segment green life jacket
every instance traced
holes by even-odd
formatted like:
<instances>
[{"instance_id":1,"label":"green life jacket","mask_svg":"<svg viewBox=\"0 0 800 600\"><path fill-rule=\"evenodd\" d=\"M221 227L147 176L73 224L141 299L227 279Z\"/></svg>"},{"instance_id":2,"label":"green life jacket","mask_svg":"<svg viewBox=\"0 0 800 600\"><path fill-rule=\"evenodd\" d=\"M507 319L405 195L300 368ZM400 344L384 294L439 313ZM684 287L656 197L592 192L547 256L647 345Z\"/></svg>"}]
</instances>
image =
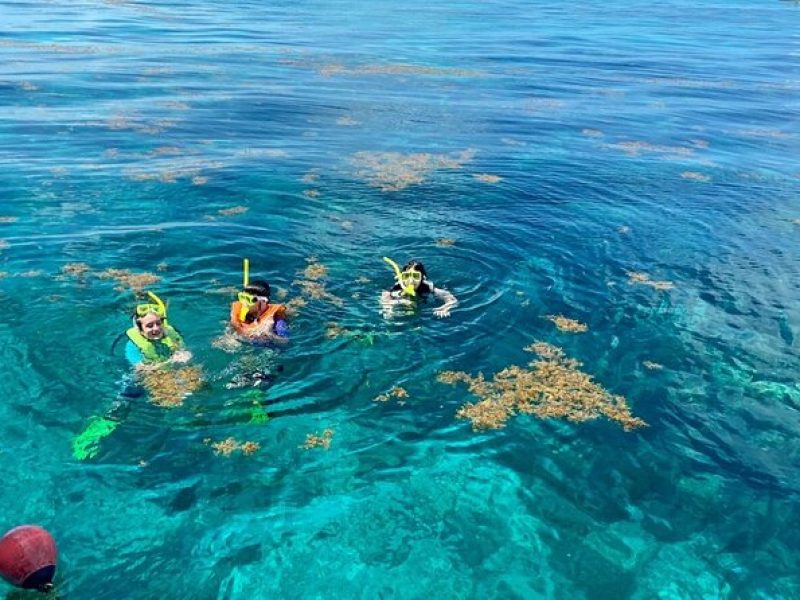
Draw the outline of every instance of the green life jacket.
<instances>
[{"instance_id":1,"label":"green life jacket","mask_svg":"<svg viewBox=\"0 0 800 600\"><path fill-rule=\"evenodd\" d=\"M126 331L127 336L136 346L141 351L146 362L161 362L166 360L177 350L184 344L179 332L165 322L163 325L164 333L164 337L158 340L149 340L139 331L138 327L132 327Z\"/></svg>"}]
</instances>

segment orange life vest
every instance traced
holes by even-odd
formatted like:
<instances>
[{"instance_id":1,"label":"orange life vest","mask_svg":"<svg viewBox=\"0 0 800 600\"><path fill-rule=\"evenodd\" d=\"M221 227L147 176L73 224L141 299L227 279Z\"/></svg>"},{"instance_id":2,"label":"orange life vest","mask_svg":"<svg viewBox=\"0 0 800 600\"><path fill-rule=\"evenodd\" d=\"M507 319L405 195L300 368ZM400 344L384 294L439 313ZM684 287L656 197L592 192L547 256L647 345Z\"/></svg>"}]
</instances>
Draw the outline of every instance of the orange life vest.
<instances>
[{"instance_id":1,"label":"orange life vest","mask_svg":"<svg viewBox=\"0 0 800 600\"><path fill-rule=\"evenodd\" d=\"M242 308L241 302L237 301L231 304L230 319L231 326L239 333L245 334L258 328L261 323L270 318L277 320L286 318L286 310L284 305L280 304L268 304L264 311L261 313L251 322L241 321L240 316Z\"/></svg>"}]
</instances>

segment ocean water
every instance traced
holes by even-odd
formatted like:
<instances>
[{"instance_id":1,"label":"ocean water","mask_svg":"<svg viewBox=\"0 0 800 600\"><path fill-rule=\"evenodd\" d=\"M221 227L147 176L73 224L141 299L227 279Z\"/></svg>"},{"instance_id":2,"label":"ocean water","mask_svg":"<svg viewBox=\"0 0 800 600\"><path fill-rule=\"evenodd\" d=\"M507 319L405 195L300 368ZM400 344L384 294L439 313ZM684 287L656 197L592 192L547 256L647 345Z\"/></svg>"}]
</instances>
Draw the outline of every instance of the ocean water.
<instances>
[{"instance_id":1,"label":"ocean water","mask_svg":"<svg viewBox=\"0 0 800 600\"><path fill-rule=\"evenodd\" d=\"M586 598L800 598L800 341L800 5L781 1L439 2L94 2L0 3L0 299L1 527L34 522L51 530L60 550L58 590L68 598ZM522 349L537 340L557 345L610 393L622 395L648 427L628 431L606 418L580 422L516 415L501 429L476 431L455 413L474 398L465 386L437 382L441 370L491 375L534 358ZM74 460L70 443L90 419L110 409L128 373L116 338L128 327L135 291L111 268L152 275L148 288L169 300L171 322L182 332L208 384L169 410L140 397L94 459ZM276 353L252 348L229 354L212 344L223 331L244 256L285 300L306 299L292 320L291 343ZM423 259L433 282L451 290L461 301L449 319L435 319L431 306L386 320L376 299L393 278L382 257ZM282 369L266 393L270 421L251 423L252 396L225 385L244 360ZM231 437L261 445L254 453L217 454L211 445ZM561 333L546 316L565 315L589 326L585 333ZM303 448L308 435L327 431L329 447ZM311 263L328 269L309 286L304 271Z\"/></svg>"}]
</instances>

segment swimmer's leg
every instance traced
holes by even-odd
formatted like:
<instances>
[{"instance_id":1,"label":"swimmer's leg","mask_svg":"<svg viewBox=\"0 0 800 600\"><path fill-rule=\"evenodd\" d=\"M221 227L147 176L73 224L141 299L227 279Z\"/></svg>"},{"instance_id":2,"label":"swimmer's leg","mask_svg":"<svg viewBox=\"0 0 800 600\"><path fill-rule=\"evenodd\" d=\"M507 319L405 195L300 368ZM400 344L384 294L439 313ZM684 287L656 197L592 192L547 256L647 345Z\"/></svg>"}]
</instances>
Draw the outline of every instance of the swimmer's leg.
<instances>
[{"instance_id":1,"label":"swimmer's leg","mask_svg":"<svg viewBox=\"0 0 800 600\"><path fill-rule=\"evenodd\" d=\"M87 425L82 432L73 438L72 443L73 456L78 460L86 460L94 457L99 453L101 440L110 435L130 413L132 399L141 397L144 393L144 389L133 381L125 380L119 397L112 405L105 415L91 417Z\"/></svg>"}]
</instances>

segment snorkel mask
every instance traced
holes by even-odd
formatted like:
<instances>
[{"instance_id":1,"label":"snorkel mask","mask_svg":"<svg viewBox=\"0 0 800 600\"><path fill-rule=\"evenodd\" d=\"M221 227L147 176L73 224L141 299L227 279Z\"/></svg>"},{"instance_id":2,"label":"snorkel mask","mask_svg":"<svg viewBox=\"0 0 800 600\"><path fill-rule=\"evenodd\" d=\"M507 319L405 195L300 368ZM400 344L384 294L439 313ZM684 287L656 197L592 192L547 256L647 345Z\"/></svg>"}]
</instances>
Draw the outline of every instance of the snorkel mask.
<instances>
[{"instance_id":1,"label":"snorkel mask","mask_svg":"<svg viewBox=\"0 0 800 600\"><path fill-rule=\"evenodd\" d=\"M422 273L413 269L402 271L396 262L387 257L383 257L383 260L388 263L395 273L396 280L401 287L404 294L409 296L416 297L416 288L422 280Z\"/></svg>"},{"instance_id":2,"label":"snorkel mask","mask_svg":"<svg viewBox=\"0 0 800 600\"><path fill-rule=\"evenodd\" d=\"M150 313L155 314L161 318L166 320L167 312L166 306L164 303L155 293L148 291L147 295L154 303L146 303L138 304L135 310L136 316L140 318L145 316Z\"/></svg>"}]
</instances>

